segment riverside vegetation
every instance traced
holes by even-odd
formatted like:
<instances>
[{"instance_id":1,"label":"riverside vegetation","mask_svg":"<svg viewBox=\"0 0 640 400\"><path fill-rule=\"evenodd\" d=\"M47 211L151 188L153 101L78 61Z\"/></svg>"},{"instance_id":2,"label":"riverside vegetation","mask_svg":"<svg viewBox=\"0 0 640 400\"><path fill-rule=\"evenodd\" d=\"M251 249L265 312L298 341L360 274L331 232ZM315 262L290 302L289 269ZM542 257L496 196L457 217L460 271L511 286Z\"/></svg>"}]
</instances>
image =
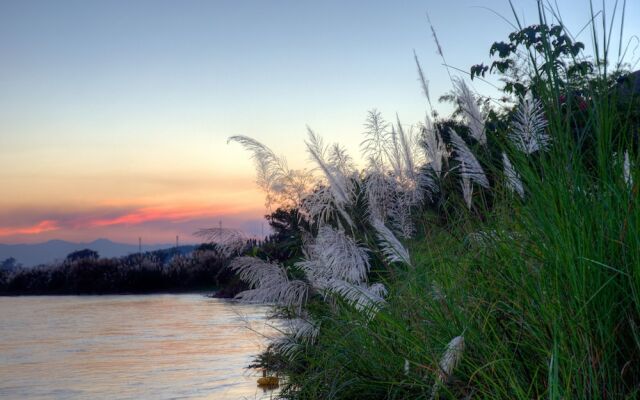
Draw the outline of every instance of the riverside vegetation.
<instances>
[{"instance_id":1,"label":"riverside vegetation","mask_svg":"<svg viewBox=\"0 0 640 400\"><path fill-rule=\"evenodd\" d=\"M89 249L72 252L62 261L31 267L23 267L12 257L0 263L0 295L105 294L211 291L215 297L231 297L248 287L227 268L231 259L240 254L250 254L270 259L283 260L294 257L297 245L295 213L279 210L265 217L274 232L260 242L234 230L222 229L226 239L232 236L238 241L236 248L222 247L214 243L216 236L211 237L208 229L198 233L208 242L197 246L183 246L113 258L101 258L97 252Z\"/></svg>"},{"instance_id":2,"label":"riverside vegetation","mask_svg":"<svg viewBox=\"0 0 640 400\"><path fill-rule=\"evenodd\" d=\"M640 214L638 207L639 80L624 70L625 45L620 38L617 61L610 59L612 31L623 28L624 5L610 13L592 11L593 56L584 56L584 44L575 41L548 4L539 2L539 24L523 27L517 19L507 42L497 42L490 48L493 64L472 66L470 77L481 80L488 73L501 76L503 102L478 97L462 78L452 78L453 92L443 98L454 101L456 112L446 119L433 112L427 81L416 56L419 78L431 111L422 123L409 129L399 121L388 124L376 110L369 113L361 152L367 165L359 171L340 144L327 146L310 128L306 145L314 169L295 170L265 145L247 136L231 137L251 153L268 203L299 216L295 229L300 240L292 244L291 257L285 260L246 256L236 258L229 267L250 287L236 296L243 301L271 303L282 322L281 333L253 364L284 377L280 397L293 399L574 398L637 398L640 394ZM432 27L437 50L444 60L444 52Z\"/></svg>"}]
</instances>

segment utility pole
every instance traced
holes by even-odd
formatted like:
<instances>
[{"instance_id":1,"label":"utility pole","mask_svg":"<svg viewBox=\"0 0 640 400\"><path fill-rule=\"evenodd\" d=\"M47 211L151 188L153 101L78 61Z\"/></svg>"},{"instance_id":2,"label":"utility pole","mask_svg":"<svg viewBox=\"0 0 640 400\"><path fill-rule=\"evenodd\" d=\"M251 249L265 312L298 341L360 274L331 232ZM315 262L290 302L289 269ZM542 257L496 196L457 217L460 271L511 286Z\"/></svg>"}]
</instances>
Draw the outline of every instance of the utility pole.
<instances>
[{"instance_id":1,"label":"utility pole","mask_svg":"<svg viewBox=\"0 0 640 400\"><path fill-rule=\"evenodd\" d=\"M179 246L179 237L180 236L176 235L176 250Z\"/></svg>"},{"instance_id":2,"label":"utility pole","mask_svg":"<svg viewBox=\"0 0 640 400\"><path fill-rule=\"evenodd\" d=\"M142 254L142 239L143 238L139 237L139 253Z\"/></svg>"},{"instance_id":3,"label":"utility pole","mask_svg":"<svg viewBox=\"0 0 640 400\"><path fill-rule=\"evenodd\" d=\"M219 220L219 229L222 230L222 222L223 221Z\"/></svg>"}]
</instances>

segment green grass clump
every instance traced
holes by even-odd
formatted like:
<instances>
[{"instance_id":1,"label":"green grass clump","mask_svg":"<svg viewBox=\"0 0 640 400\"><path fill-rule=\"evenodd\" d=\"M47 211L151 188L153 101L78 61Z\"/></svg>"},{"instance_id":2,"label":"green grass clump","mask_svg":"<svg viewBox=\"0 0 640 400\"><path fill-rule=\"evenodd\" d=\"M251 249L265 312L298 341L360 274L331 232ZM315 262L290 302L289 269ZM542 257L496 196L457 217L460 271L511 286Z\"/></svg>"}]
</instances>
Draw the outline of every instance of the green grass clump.
<instances>
[{"instance_id":1,"label":"green grass clump","mask_svg":"<svg viewBox=\"0 0 640 400\"><path fill-rule=\"evenodd\" d=\"M285 398L388 399L474 398L487 399L576 398L593 399L639 398L640 389L640 216L638 196L638 98L615 87L615 75L602 66L609 64L606 47L597 57L592 69L579 58L580 47L564 39L557 41L564 31L546 27L546 15L541 7L540 25L520 29L521 35L511 37L514 47L502 46L501 67L510 69L507 59L522 49L529 57L532 78L522 86L542 102L550 141L548 150L529 155L519 151L506 139L508 131L494 132L495 142L510 157L526 191L522 199L500 183L484 194L492 199L489 207L475 200L472 212L462 205L445 205L456 209L445 218L425 209L416 217L421 236L410 243L412 263L381 274L389 293L385 307L372 319L347 307L309 309L321 326L316 343L300 347L284 369L288 379L281 395ZM464 350L458 353L452 371L443 371L443 358L452 339L464 336ZM499 168L495 166L491 176L500 176ZM509 81L511 90L521 88Z\"/></svg>"}]
</instances>

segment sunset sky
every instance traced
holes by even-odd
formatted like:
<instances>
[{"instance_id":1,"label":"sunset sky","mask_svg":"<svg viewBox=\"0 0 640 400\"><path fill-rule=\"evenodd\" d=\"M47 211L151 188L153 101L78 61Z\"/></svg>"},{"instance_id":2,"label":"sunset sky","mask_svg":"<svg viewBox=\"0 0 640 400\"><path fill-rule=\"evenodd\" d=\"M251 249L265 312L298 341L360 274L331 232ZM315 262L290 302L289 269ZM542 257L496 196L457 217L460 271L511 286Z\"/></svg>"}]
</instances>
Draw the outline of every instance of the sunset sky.
<instances>
[{"instance_id":1,"label":"sunset sky","mask_svg":"<svg viewBox=\"0 0 640 400\"><path fill-rule=\"evenodd\" d=\"M391 120L396 112L407 125L422 120L426 103L417 80L413 49L419 55L435 98L449 90L451 85L431 36L425 14L428 10L449 63L466 71L472 64L489 61L488 50L493 41L502 40L514 29L495 13L513 19L507 0L407 1L125 1L0 1L0 243L27 243L58 239L90 241L101 237L134 244L141 236L146 243L172 243L179 234L183 242L194 242L193 231L220 223L259 235L266 210L261 192L255 187L252 162L239 145L225 143L229 135L251 135L287 157L294 167L307 160L302 147L307 124L331 142L339 141L356 154L366 112L375 107ZM560 9L569 28L576 34L588 21L588 1L560 0ZM629 0L625 36L639 35L640 4ZM537 17L535 0L513 0L525 23L534 23ZM475 81L474 88L485 93L491 88ZM587 30L577 38L590 46Z\"/></svg>"}]
</instances>

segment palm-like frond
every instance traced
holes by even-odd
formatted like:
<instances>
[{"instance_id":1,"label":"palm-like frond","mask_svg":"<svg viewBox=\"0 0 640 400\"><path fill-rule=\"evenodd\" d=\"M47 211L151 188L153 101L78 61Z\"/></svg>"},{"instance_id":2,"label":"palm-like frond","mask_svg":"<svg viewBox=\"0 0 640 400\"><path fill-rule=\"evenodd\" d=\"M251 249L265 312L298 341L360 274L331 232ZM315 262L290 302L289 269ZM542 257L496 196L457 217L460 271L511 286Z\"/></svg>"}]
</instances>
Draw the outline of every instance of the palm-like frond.
<instances>
[{"instance_id":1,"label":"palm-like frond","mask_svg":"<svg viewBox=\"0 0 640 400\"><path fill-rule=\"evenodd\" d=\"M313 343L316 339L319 333L319 326L308 318L295 318L287 321L288 328L291 336L293 336L294 340L298 342Z\"/></svg>"},{"instance_id":2,"label":"palm-like frond","mask_svg":"<svg viewBox=\"0 0 640 400\"><path fill-rule=\"evenodd\" d=\"M247 244L249 237L243 232L237 229L225 228L207 228L198 230L195 235L202 238L208 242L217 245L217 250L223 255L228 257L241 251Z\"/></svg>"},{"instance_id":3,"label":"palm-like frond","mask_svg":"<svg viewBox=\"0 0 640 400\"><path fill-rule=\"evenodd\" d=\"M537 151L547 149L550 142L550 138L544 131L547 124L542 105L541 100L528 98L521 98L512 123L512 131L509 135L510 139L519 150L527 154L531 154Z\"/></svg>"},{"instance_id":4,"label":"palm-like frond","mask_svg":"<svg viewBox=\"0 0 640 400\"><path fill-rule=\"evenodd\" d=\"M294 318L286 320L281 330L282 335L271 340L271 347L279 353L291 359L301 350L304 344L311 344L315 343L319 334L320 326L308 318L304 312L303 317Z\"/></svg>"},{"instance_id":5,"label":"palm-like frond","mask_svg":"<svg viewBox=\"0 0 640 400\"><path fill-rule=\"evenodd\" d=\"M348 184L347 179L338 169L332 167L326 158L327 151L320 136L308 128L308 139L305 143L311 158L322 172L328 183L334 196L336 205L341 206L350 203L352 196L352 191Z\"/></svg>"},{"instance_id":6,"label":"palm-like frond","mask_svg":"<svg viewBox=\"0 0 640 400\"><path fill-rule=\"evenodd\" d=\"M343 298L346 302L365 315L370 319L379 311L386 302L380 294L386 293L386 288L381 284L369 286L365 284L354 284L337 279L325 281L324 290L329 293L338 295Z\"/></svg>"},{"instance_id":7,"label":"palm-like frond","mask_svg":"<svg viewBox=\"0 0 640 400\"><path fill-rule=\"evenodd\" d=\"M273 151L263 144L252 138L241 135L237 135L229 137L228 142L238 142L247 150L251 152L256 168L258 185L268 194L273 190L274 185L279 185L288 174L289 170L285 159L276 155Z\"/></svg>"},{"instance_id":8,"label":"palm-like frond","mask_svg":"<svg viewBox=\"0 0 640 400\"><path fill-rule=\"evenodd\" d=\"M305 260L295 264L303 269L311 282L315 282L336 279L354 284L366 281L370 266L368 256L368 248L359 245L353 238L348 236L342 231L325 225L320 227L314 243L307 246Z\"/></svg>"},{"instance_id":9,"label":"palm-like frond","mask_svg":"<svg viewBox=\"0 0 640 400\"><path fill-rule=\"evenodd\" d=\"M334 198L331 189L325 185L318 186L309 194L303 198L300 204L300 212L310 222L324 223L330 219L334 213L336 208L334 204Z\"/></svg>"},{"instance_id":10,"label":"palm-like frond","mask_svg":"<svg viewBox=\"0 0 640 400\"><path fill-rule=\"evenodd\" d=\"M291 306L300 309L307 299L309 287L306 282L298 280L290 280L284 267L279 264L264 261L255 257L247 257L245 256L236 258L230 263L229 268L238 274L239 278L251 286L251 289L240 293L235 297L246 302L257 303L272 303L285 306Z\"/></svg>"},{"instance_id":11,"label":"palm-like frond","mask_svg":"<svg viewBox=\"0 0 640 400\"><path fill-rule=\"evenodd\" d=\"M507 187L512 191L517 193L521 198L524 198L524 190L523 185L521 179L519 175L515 170L508 157L506 153L503 152L502 155L503 159L504 173L507 180L506 183Z\"/></svg>"},{"instance_id":12,"label":"palm-like frond","mask_svg":"<svg viewBox=\"0 0 640 400\"><path fill-rule=\"evenodd\" d=\"M247 150L251 152L251 156L254 161L256 168L258 186L265 192L266 198L266 204L269 209L275 203L280 206L291 207L296 207L310 188L312 179L311 173L306 170L295 170L289 169L285 158L277 156L271 149L254 139L246 136L240 135L229 137L228 142L238 142Z\"/></svg>"},{"instance_id":13,"label":"palm-like frond","mask_svg":"<svg viewBox=\"0 0 640 400\"><path fill-rule=\"evenodd\" d=\"M301 346L298 342L296 342L292 336L285 335L272 341L271 345L277 353L282 354L290 359L294 359Z\"/></svg>"},{"instance_id":14,"label":"palm-like frond","mask_svg":"<svg viewBox=\"0 0 640 400\"><path fill-rule=\"evenodd\" d=\"M455 159L461 164L461 175L485 188L489 188L489 182L480 164L463 139L456 133L454 129L450 129L450 133L451 143L455 151Z\"/></svg>"},{"instance_id":15,"label":"palm-like frond","mask_svg":"<svg viewBox=\"0 0 640 400\"><path fill-rule=\"evenodd\" d=\"M411 266L410 256L408 250L403 246L390 229L386 227L382 221L374 218L371 222L376 232L381 245L381 249L388 263L400 262Z\"/></svg>"},{"instance_id":16,"label":"palm-like frond","mask_svg":"<svg viewBox=\"0 0 640 400\"><path fill-rule=\"evenodd\" d=\"M376 283L369 286L369 291L375 295L381 298L385 298L388 294L388 291L386 287L381 283Z\"/></svg>"},{"instance_id":17,"label":"palm-like frond","mask_svg":"<svg viewBox=\"0 0 640 400\"><path fill-rule=\"evenodd\" d=\"M485 119L477 105L475 97L463 79L459 78L454 79L454 89L459 105L463 112L473 138L483 145L487 144L484 122Z\"/></svg>"}]
</instances>

